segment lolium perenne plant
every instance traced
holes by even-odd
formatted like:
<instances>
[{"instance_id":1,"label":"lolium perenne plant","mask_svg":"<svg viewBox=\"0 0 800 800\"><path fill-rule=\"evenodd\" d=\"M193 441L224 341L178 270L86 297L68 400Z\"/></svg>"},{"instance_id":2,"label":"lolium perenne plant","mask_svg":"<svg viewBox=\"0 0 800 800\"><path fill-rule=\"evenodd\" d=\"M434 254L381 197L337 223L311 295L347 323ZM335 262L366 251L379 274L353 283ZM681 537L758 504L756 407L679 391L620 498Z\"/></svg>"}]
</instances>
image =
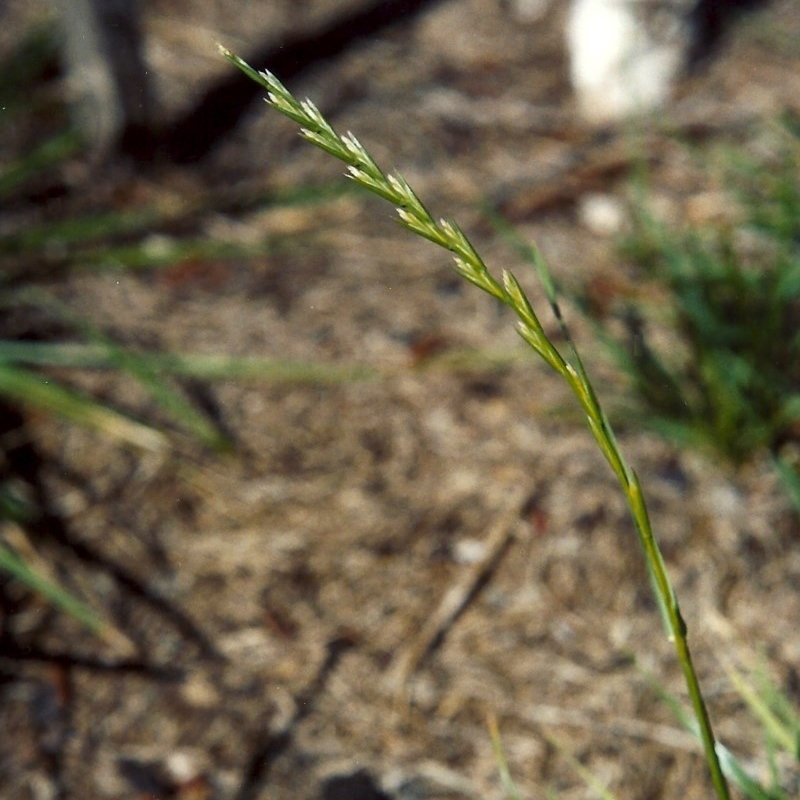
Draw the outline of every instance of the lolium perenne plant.
<instances>
[{"instance_id":1,"label":"lolium perenne plant","mask_svg":"<svg viewBox=\"0 0 800 800\"><path fill-rule=\"evenodd\" d=\"M654 534L638 477L622 455L610 424L599 402L580 357L570 337L557 302L554 285L544 262L536 249L532 248L532 255L549 302L567 344L568 357L564 356L546 334L526 294L513 274L503 270L500 280L492 274L463 231L453 222L442 219L437 222L401 175L384 173L352 133L339 135L310 100L298 101L274 75L267 71L258 71L221 45L220 53L250 78L266 88L268 104L300 125L302 137L348 165L347 177L395 205L401 223L412 232L449 251L453 255L455 271L465 279L510 308L517 317L517 331L539 356L566 381L582 407L591 433L616 476L626 497L669 637L674 644L689 694L696 723L715 791L719 800L729 800L730 793L721 762L731 765L729 752L716 742L689 648L686 625Z\"/></svg>"}]
</instances>

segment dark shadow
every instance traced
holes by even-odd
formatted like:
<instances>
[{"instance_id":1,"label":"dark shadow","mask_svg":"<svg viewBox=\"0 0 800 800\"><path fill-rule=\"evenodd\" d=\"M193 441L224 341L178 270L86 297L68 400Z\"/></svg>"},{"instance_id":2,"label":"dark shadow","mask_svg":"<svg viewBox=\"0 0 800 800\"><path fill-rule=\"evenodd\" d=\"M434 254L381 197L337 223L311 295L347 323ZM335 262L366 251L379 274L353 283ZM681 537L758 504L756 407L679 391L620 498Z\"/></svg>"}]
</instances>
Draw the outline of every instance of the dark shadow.
<instances>
[{"instance_id":1,"label":"dark shadow","mask_svg":"<svg viewBox=\"0 0 800 800\"><path fill-rule=\"evenodd\" d=\"M43 479L44 461L34 443L33 437L26 432L25 417L14 407L0 400L0 442L6 435L16 443L3 448L0 478L11 477L20 481L29 489L32 511L30 518L19 521L34 542L58 545L87 566L103 571L110 575L116 584L154 610L177 629L186 640L194 643L203 656L218 661L224 658L201 628L182 610L141 581L127 569L91 546L73 536L66 523L54 508Z\"/></svg>"},{"instance_id":2,"label":"dark shadow","mask_svg":"<svg viewBox=\"0 0 800 800\"><path fill-rule=\"evenodd\" d=\"M289 35L279 41L263 46L246 56L247 62L259 69L268 69L284 81L288 81L346 52L365 39L396 25L409 23L422 11L437 4L442 0L378 0L338 18L318 29L297 35ZM155 157L181 164L189 164L199 161L234 128L255 99L264 95L264 89L232 68L225 76L209 87L196 106L157 135L153 143ZM140 158L147 155L147 147L137 149L132 139L127 142L128 153Z\"/></svg>"},{"instance_id":3,"label":"dark shadow","mask_svg":"<svg viewBox=\"0 0 800 800\"><path fill-rule=\"evenodd\" d=\"M321 800L392 800L389 796L381 791L370 774L365 770L359 770L351 774L334 776L323 783L321 794Z\"/></svg>"},{"instance_id":4,"label":"dark shadow","mask_svg":"<svg viewBox=\"0 0 800 800\"><path fill-rule=\"evenodd\" d=\"M690 14L690 23L695 35L689 55L689 64L690 68L703 61L714 53L722 41L725 34L738 17L747 11L753 10L767 4L768 0L698 0Z\"/></svg>"},{"instance_id":5,"label":"dark shadow","mask_svg":"<svg viewBox=\"0 0 800 800\"><path fill-rule=\"evenodd\" d=\"M53 665L70 669L80 669L98 673L142 675L154 681L169 682L179 682L185 678L185 670L154 664L141 659L106 659L83 656L64 651L54 650L30 646L22 646L10 641L3 641L0 645L0 661L17 662L29 662Z\"/></svg>"},{"instance_id":6,"label":"dark shadow","mask_svg":"<svg viewBox=\"0 0 800 800\"><path fill-rule=\"evenodd\" d=\"M295 711L289 722L280 730L274 733L264 732L255 742L249 759L244 767L242 783L233 800L254 800L261 795L273 764L292 744L298 725L314 711L317 699L324 690L330 677L344 653L354 645L352 638L346 635L337 637L328 642L326 656L313 681L295 700Z\"/></svg>"}]
</instances>

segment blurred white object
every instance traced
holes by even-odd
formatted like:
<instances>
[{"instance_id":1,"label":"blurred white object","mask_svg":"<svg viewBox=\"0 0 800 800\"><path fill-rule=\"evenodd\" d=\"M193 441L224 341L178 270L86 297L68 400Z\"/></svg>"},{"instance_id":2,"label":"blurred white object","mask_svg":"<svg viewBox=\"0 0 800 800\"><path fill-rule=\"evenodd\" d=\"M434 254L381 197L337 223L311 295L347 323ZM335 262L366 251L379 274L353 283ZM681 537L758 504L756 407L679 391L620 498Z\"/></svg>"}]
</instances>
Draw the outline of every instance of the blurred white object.
<instances>
[{"instance_id":1,"label":"blurred white object","mask_svg":"<svg viewBox=\"0 0 800 800\"><path fill-rule=\"evenodd\" d=\"M549 9L550 0L510 0L509 7L518 20L528 23L537 21L543 18Z\"/></svg>"},{"instance_id":2,"label":"blurred white object","mask_svg":"<svg viewBox=\"0 0 800 800\"><path fill-rule=\"evenodd\" d=\"M622 203L619 199L609 194L590 192L581 196L578 206L578 213L581 223L595 235L606 237L619 235L624 229L628 216Z\"/></svg>"},{"instance_id":3,"label":"blurred white object","mask_svg":"<svg viewBox=\"0 0 800 800\"><path fill-rule=\"evenodd\" d=\"M691 50L693 38L689 16L697 2L690 0L572 0L567 18L566 38L570 61L570 75L581 113L589 122L604 123L656 108L664 103Z\"/></svg>"}]
</instances>

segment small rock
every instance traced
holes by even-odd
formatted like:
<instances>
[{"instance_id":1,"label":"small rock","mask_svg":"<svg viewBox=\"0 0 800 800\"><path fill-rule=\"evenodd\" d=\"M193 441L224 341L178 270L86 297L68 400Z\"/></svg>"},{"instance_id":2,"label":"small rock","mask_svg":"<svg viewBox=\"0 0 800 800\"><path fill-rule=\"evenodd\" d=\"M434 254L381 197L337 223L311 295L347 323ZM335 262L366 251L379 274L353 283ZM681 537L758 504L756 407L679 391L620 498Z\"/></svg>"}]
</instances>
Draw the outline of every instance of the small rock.
<instances>
[{"instance_id":1,"label":"small rock","mask_svg":"<svg viewBox=\"0 0 800 800\"><path fill-rule=\"evenodd\" d=\"M581 223L595 235L607 237L619 234L622 230L626 221L626 214L621 202L616 198L608 194L596 193L588 193L581 197L578 209L578 213Z\"/></svg>"}]
</instances>

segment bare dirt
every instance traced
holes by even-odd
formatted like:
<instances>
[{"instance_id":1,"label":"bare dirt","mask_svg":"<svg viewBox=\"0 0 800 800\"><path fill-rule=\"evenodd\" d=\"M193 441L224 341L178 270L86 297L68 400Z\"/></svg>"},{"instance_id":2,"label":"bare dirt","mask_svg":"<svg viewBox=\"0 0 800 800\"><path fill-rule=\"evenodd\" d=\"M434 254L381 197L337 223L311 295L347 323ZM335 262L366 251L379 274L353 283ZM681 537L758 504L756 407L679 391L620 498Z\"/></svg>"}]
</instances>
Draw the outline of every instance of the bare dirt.
<instances>
[{"instance_id":1,"label":"bare dirt","mask_svg":"<svg viewBox=\"0 0 800 800\"><path fill-rule=\"evenodd\" d=\"M259 104L200 169L113 170L93 175L76 161L71 179L83 186L63 206L195 209L191 232L248 243L271 242L267 254L239 261L206 259L141 273L112 267L79 273L48 287L69 309L131 343L183 352L278 358L373 370L370 379L213 382L207 392L235 444L231 454L211 454L175 432L171 450L151 455L124 448L95 433L40 417L27 420L43 462L44 484L71 546L34 542L43 563L108 618L117 636L103 643L17 586L5 620L6 639L20 645L2 659L0 786L6 798L170 798L199 799L380 798L504 798L486 716L497 717L510 769L522 797L593 798L568 758L575 758L620 798L701 800L711 792L697 746L656 694L648 675L682 697L681 675L661 625L623 498L565 388L524 348L510 317L450 272L447 255L399 229L388 206L353 190L307 205L256 205L233 214L219 199L340 181L341 166L298 139L294 126ZM487 201L504 210L522 235L538 242L562 286L592 286L604 301L637 289L637 278L590 213L592 197L627 205L630 169L644 149L655 203L674 220L723 219L728 205L719 177L703 158L718 143L735 144L754 154L768 146L771 121L784 112L800 113L800 13L790 0L739 23L713 62L682 84L672 107L640 133L636 148L627 134L586 131L573 113L560 34L561 3L539 21L523 23L492 0L451 0L322 66L291 89L314 99L340 130L354 130L384 167L400 169L433 211L459 220L493 269L514 268L548 317L532 272L494 231L480 208ZM688 625L701 678L720 737L763 778L768 770L758 728L725 674L728 661L747 666L759 653L783 690L800 703L800 537L786 497L765 460L735 473L711 456L681 451L619 419L621 447L639 472ZM213 49L216 40L241 53L292 26L341 10L343 3L243 3L176 0L147 6L148 52L167 113L189 104L206 80L229 69ZM625 390L585 322L567 300L568 319L602 396L613 406ZM150 420L163 417L129 379L103 374L72 379ZM183 236L179 230L153 233L153 248Z\"/></svg>"}]
</instances>

